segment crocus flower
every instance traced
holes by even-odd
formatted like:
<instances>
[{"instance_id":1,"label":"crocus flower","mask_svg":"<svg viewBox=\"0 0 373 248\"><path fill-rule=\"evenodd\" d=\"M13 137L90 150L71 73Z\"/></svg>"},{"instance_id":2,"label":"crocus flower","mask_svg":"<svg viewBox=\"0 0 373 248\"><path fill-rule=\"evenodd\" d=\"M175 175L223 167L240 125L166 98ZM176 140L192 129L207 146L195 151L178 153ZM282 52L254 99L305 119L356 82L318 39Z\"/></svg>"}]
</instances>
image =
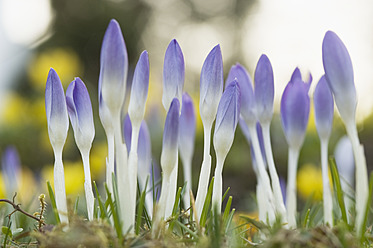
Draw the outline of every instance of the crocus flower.
<instances>
[{"instance_id":1,"label":"crocus flower","mask_svg":"<svg viewBox=\"0 0 373 248\"><path fill-rule=\"evenodd\" d=\"M215 118L220 98L221 98L223 89L223 66L222 59L221 50L219 45L216 45L210 52L205 60L201 71L200 82L200 102L199 104L201 117L204 125L206 125L211 122L212 123Z\"/></svg>"},{"instance_id":2,"label":"crocus flower","mask_svg":"<svg viewBox=\"0 0 373 248\"><path fill-rule=\"evenodd\" d=\"M236 65L232 66L226 81L226 85L236 79L238 83L241 90L241 96L240 100L241 110L241 114L244 120L248 123L256 124L256 110L254 93L253 89L252 80L246 69L238 63Z\"/></svg>"},{"instance_id":3,"label":"crocus flower","mask_svg":"<svg viewBox=\"0 0 373 248\"><path fill-rule=\"evenodd\" d=\"M305 87L303 82L297 74L297 68L293 74L291 80L287 85L282 96L281 103L281 117L282 125L289 148L288 167L288 174L287 199L286 205L288 222L290 227L296 227L296 174L300 149L303 143L308 122L310 107L310 100L308 94L308 87Z\"/></svg>"},{"instance_id":4,"label":"crocus flower","mask_svg":"<svg viewBox=\"0 0 373 248\"><path fill-rule=\"evenodd\" d=\"M45 98L45 102L49 137L54 153L55 158L54 171L54 182L56 201L57 208L61 222L68 223L67 212L67 207L64 176L64 170L62 160L62 151L66 140L69 124L66 102L63 88L60 80L56 72L52 69L50 69L46 83Z\"/></svg>"},{"instance_id":5,"label":"crocus flower","mask_svg":"<svg viewBox=\"0 0 373 248\"><path fill-rule=\"evenodd\" d=\"M354 74L351 59L346 47L337 35L333 31L328 31L325 35L322 46L322 54L325 76L330 88L333 93L338 110L343 120L355 122L355 114L357 102L356 95L356 91L354 83Z\"/></svg>"},{"instance_id":6,"label":"crocus flower","mask_svg":"<svg viewBox=\"0 0 373 248\"><path fill-rule=\"evenodd\" d=\"M76 143L79 148L83 150L90 149L95 135L95 131L94 127L92 107L90 99L89 94L85 85L80 78L76 78L69 86L66 92L66 100L68 112L74 132Z\"/></svg>"},{"instance_id":7,"label":"crocus flower","mask_svg":"<svg viewBox=\"0 0 373 248\"><path fill-rule=\"evenodd\" d=\"M192 161L194 149L194 145L196 128L196 121L194 108L192 98L185 92L182 97L182 106L179 124L179 151L181 159L183 164L184 180L186 183L186 191L184 195L184 206L186 210L190 207L190 192L192 184Z\"/></svg>"},{"instance_id":8,"label":"crocus flower","mask_svg":"<svg viewBox=\"0 0 373 248\"><path fill-rule=\"evenodd\" d=\"M123 126L123 134L126 146L127 146L127 150L128 152L130 151L132 135L132 125L131 120L129 115L127 114L124 119Z\"/></svg>"},{"instance_id":9,"label":"crocus flower","mask_svg":"<svg viewBox=\"0 0 373 248\"><path fill-rule=\"evenodd\" d=\"M216 45L210 52L205 60L201 71L200 82L200 97L199 108L204 130L204 152L198 185L196 200L196 206L197 218L200 219L201 215L207 192L208 184L210 176L211 166L210 145L212 124L215 119L218 106L223 90L223 64L220 46Z\"/></svg>"},{"instance_id":10,"label":"crocus flower","mask_svg":"<svg viewBox=\"0 0 373 248\"><path fill-rule=\"evenodd\" d=\"M147 99L148 94L149 76L149 63L148 54L145 50L140 56L139 60L136 66L133 78L130 100L128 109L128 113L131 119L132 123L140 123L137 125L140 125L143 119L145 110L145 103Z\"/></svg>"},{"instance_id":11,"label":"crocus flower","mask_svg":"<svg viewBox=\"0 0 373 248\"><path fill-rule=\"evenodd\" d=\"M357 213L355 225L359 235L364 221L365 211L368 198L368 176L364 150L360 143L356 126L355 118L357 101L356 96L356 91L354 83L354 77L352 63L346 47L337 35L333 31L328 31L325 35L322 47L325 76L332 92L340 115L345 125L347 133L351 141L354 154L356 169L355 177L356 175L356 213Z\"/></svg>"},{"instance_id":12,"label":"crocus flower","mask_svg":"<svg viewBox=\"0 0 373 248\"><path fill-rule=\"evenodd\" d=\"M69 86L66 92L66 100L68 111L74 132L75 141L80 151L82 157L85 179L84 185L88 215L88 220L93 220L94 200L90 171L90 167L89 156L95 133L93 118L92 108L89 94L85 85L80 78L76 78Z\"/></svg>"},{"instance_id":13,"label":"crocus flower","mask_svg":"<svg viewBox=\"0 0 373 248\"><path fill-rule=\"evenodd\" d=\"M303 143L308 122L310 107L310 100L307 92L304 86L302 81L296 76L295 80L289 82L286 87L282 96L281 103L281 118L282 124L286 139L290 147L300 147Z\"/></svg>"},{"instance_id":14,"label":"crocus flower","mask_svg":"<svg viewBox=\"0 0 373 248\"><path fill-rule=\"evenodd\" d=\"M176 97L171 103L169 110L167 114L164 128L161 158L162 178L162 186L158 209L155 221L156 225L165 217L165 213L167 205L173 205L173 201L170 201L169 197L170 195L170 189L169 189L172 180L171 175L177 164L178 160L178 143L179 121L179 113L180 105L178 100ZM176 191L172 193L176 195Z\"/></svg>"},{"instance_id":15,"label":"crocus flower","mask_svg":"<svg viewBox=\"0 0 373 248\"><path fill-rule=\"evenodd\" d=\"M176 39L173 39L168 46L165 54L163 72L163 91L162 102L165 109L168 110L168 109L174 97L178 98L179 102L181 102L183 88L184 84L185 74L185 70L184 59L182 51Z\"/></svg>"},{"instance_id":16,"label":"crocus flower","mask_svg":"<svg viewBox=\"0 0 373 248\"><path fill-rule=\"evenodd\" d=\"M268 123L271 121L273 114L274 89L274 83L273 70L270 62L267 56L263 54L260 58L257 64L254 77L255 81L255 90L256 112L258 120L262 123Z\"/></svg>"},{"instance_id":17,"label":"crocus flower","mask_svg":"<svg viewBox=\"0 0 373 248\"><path fill-rule=\"evenodd\" d=\"M234 79L228 86L225 90L219 103L216 120L213 142L215 151L216 152L217 162L215 172L215 177L213 190L212 201L213 207L216 207L220 214L221 207L222 191L223 186L222 183L222 172L225 159L232 145L236 128L239 120L240 110L240 104L241 98L240 88L238 82Z\"/></svg>"},{"instance_id":18,"label":"crocus flower","mask_svg":"<svg viewBox=\"0 0 373 248\"><path fill-rule=\"evenodd\" d=\"M100 62L99 91L99 97L104 103L108 108L112 115L115 114L119 114L124 101L128 68L128 59L126 47L120 27L117 21L113 19L111 20L105 33L101 49Z\"/></svg>"},{"instance_id":19,"label":"crocus flower","mask_svg":"<svg viewBox=\"0 0 373 248\"><path fill-rule=\"evenodd\" d=\"M333 97L326 80L324 76L322 76L317 85L314 94L314 101L315 117L316 125L320 140L321 146L321 160L323 183L323 194L324 216L324 222L333 225L333 215L332 198L329 179L328 172L328 144L333 122L334 104Z\"/></svg>"},{"instance_id":20,"label":"crocus flower","mask_svg":"<svg viewBox=\"0 0 373 248\"><path fill-rule=\"evenodd\" d=\"M4 175L4 178L7 195L10 199L19 187L21 172L21 165L19 155L16 148L12 146L8 146L4 151L2 155L1 161L2 163L2 171Z\"/></svg>"}]
</instances>

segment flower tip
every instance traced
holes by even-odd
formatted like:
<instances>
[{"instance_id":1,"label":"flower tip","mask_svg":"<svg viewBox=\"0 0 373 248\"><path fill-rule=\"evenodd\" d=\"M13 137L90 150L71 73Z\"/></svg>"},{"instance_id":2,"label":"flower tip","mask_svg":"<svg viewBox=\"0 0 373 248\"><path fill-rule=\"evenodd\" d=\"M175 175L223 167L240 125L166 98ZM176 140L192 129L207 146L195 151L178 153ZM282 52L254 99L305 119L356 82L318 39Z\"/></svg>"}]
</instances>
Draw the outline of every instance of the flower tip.
<instances>
[{"instance_id":1,"label":"flower tip","mask_svg":"<svg viewBox=\"0 0 373 248\"><path fill-rule=\"evenodd\" d=\"M294 82L296 80L302 80L301 72L300 71L299 67L296 67L291 77L291 82Z\"/></svg>"}]
</instances>

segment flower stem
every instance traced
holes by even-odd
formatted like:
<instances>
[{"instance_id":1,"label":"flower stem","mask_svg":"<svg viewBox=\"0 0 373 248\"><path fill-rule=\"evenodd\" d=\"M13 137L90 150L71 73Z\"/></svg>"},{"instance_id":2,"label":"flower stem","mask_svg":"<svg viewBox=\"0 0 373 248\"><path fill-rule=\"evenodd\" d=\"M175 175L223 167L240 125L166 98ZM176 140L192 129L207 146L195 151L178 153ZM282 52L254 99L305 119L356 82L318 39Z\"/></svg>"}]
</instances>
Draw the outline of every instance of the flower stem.
<instances>
[{"instance_id":1,"label":"flower stem","mask_svg":"<svg viewBox=\"0 0 373 248\"><path fill-rule=\"evenodd\" d=\"M131 211L130 215L132 219L131 222L134 226L135 220L136 207L137 185L137 178L138 156L137 152L138 146L138 139L139 135L140 125L134 122L133 121L132 127L131 146L129 155L128 164L129 186L130 200L128 204L131 205Z\"/></svg>"},{"instance_id":2,"label":"flower stem","mask_svg":"<svg viewBox=\"0 0 373 248\"><path fill-rule=\"evenodd\" d=\"M298 148L289 147L288 158L288 171L287 196L286 204L288 219L289 227L294 228L296 227L296 220L297 206L296 185L296 176L298 164L299 155L300 149Z\"/></svg>"},{"instance_id":3,"label":"flower stem","mask_svg":"<svg viewBox=\"0 0 373 248\"><path fill-rule=\"evenodd\" d=\"M184 209L188 209L190 206L190 191L192 188L192 165L191 158L186 158L182 156L181 157L181 158L183 165L184 182L186 183L185 192L183 197L184 205Z\"/></svg>"},{"instance_id":4,"label":"flower stem","mask_svg":"<svg viewBox=\"0 0 373 248\"><path fill-rule=\"evenodd\" d=\"M368 198L368 177L366 163L363 146L360 143L355 123L351 121L345 123L346 130L351 142L355 160L356 174L355 172L356 182L356 188L355 192L356 196L356 215L357 213L355 225L358 234L360 233L363 223L366 205Z\"/></svg>"},{"instance_id":5,"label":"flower stem","mask_svg":"<svg viewBox=\"0 0 373 248\"><path fill-rule=\"evenodd\" d=\"M324 222L325 224L329 223L329 225L333 226L333 208L332 197L331 193L329 177L328 172L328 143L329 143L328 139L322 139L320 140L321 144L321 165L322 169L323 187L323 202L324 218Z\"/></svg>"},{"instance_id":6,"label":"flower stem","mask_svg":"<svg viewBox=\"0 0 373 248\"><path fill-rule=\"evenodd\" d=\"M89 149L85 151L81 151L81 157L82 155L84 174L85 180L84 185L86 201L88 216L88 220L93 220L94 208L94 197L92 188L92 184L90 171L90 167L89 156L90 151Z\"/></svg>"},{"instance_id":7,"label":"flower stem","mask_svg":"<svg viewBox=\"0 0 373 248\"><path fill-rule=\"evenodd\" d=\"M62 223L68 223L68 215L66 198L65 183L64 170L62 158L62 148L63 147L59 148L54 147L54 154L55 158L54 169L54 185L56 197L56 202L57 208L61 222Z\"/></svg>"},{"instance_id":8,"label":"flower stem","mask_svg":"<svg viewBox=\"0 0 373 248\"><path fill-rule=\"evenodd\" d=\"M204 155L199 178L197 194L196 201L196 206L198 219L202 218L201 217L202 211L206 196L208 187L211 169L211 159L210 152L211 132L212 122L205 125L204 126Z\"/></svg>"},{"instance_id":9,"label":"flower stem","mask_svg":"<svg viewBox=\"0 0 373 248\"><path fill-rule=\"evenodd\" d=\"M110 193L113 193L113 191L112 176L114 172L114 136L113 132L106 132L107 137L108 149L108 163L106 169L106 182Z\"/></svg>"},{"instance_id":10,"label":"flower stem","mask_svg":"<svg viewBox=\"0 0 373 248\"><path fill-rule=\"evenodd\" d=\"M268 123L263 123L262 125L262 129L264 142L265 152L269 170L272 183L272 189L274 194L274 198L276 206L277 213L281 215L283 222L287 222L286 209L284 204L283 197L280 184L279 179L275 165L273 155L270 137L270 124Z\"/></svg>"},{"instance_id":11,"label":"flower stem","mask_svg":"<svg viewBox=\"0 0 373 248\"><path fill-rule=\"evenodd\" d=\"M212 197L212 203L213 209L217 209L218 213L222 212L221 211L222 199L222 191L223 187L222 176L222 172L224 163L226 156L226 154L217 154L217 162L214 177L214 181Z\"/></svg>"}]
</instances>

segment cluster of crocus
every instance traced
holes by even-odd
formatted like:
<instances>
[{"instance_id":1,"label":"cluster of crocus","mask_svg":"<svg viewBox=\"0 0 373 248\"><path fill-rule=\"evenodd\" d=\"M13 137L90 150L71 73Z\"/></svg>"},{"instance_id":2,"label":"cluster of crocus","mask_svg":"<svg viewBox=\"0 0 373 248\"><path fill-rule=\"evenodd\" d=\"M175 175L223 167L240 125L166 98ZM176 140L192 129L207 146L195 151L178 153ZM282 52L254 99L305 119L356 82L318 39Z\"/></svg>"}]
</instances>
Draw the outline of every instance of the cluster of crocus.
<instances>
[{"instance_id":1,"label":"cluster of crocus","mask_svg":"<svg viewBox=\"0 0 373 248\"><path fill-rule=\"evenodd\" d=\"M200 219L206 198L211 172L211 133L214 121L213 145L216 155L216 162L212 195L213 206L220 214L222 201L222 174L224 162L233 142L238 122L251 145L254 169L257 177L257 195L260 220L274 223L277 215L290 227L296 227L296 177L299 153L304 141L310 109L309 91L312 77L304 83L299 68L295 69L283 93L281 103L281 118L284 131L289 148L287 198L285 206L271 147L270 126L273 114L274 88L274 77L271 63L265 54L260 57L255 70L254 83L246 69L240 64L233 65L229 73L224 90L223 63L220 46L216 45L208 54L203 65L200 78L200 95L199 108L204 130L204 150L194 210L196 219ZM107 136L108 154L106 161L106 181L109 195L117 191L119 202L116 202L123 233L134 232L137 191L137 185L145 191L150 179L154 180L149 130L144 118L149 82L149 60L147 51L141 53L134 72L127 116L123 118L128 65L127 51L119 24L112 19L105 33L102 45L98 94L100 118ZM162 169L162 186L158 205L154 209L152 197L147 196L145 205L155 224L153 234L157 235L159 224L171 216L175 200L178 175L178 162L179 152L183 165L186 187L183 198L185 209L191 207L191 163L193 155L196 118L193 103L189 95L183 92L185 73L184 57L180 46L176 40L172 40L165 51L163 74L163 90L162 103L167 113L164 127L162 149L160 164ZM334 108L333 95L347 130L354 153L358 182L356 186L357 226L359 230L367 197L367 174L363 151L358 140L355 122L356 101L351 60L343 43L335 34L329 31L324 38L323 55L325 74L319 81L314 94L316 125L321 144L321 158L324 192L324 222L333 225L333 220L330 184L328 177L328 143L333 120ZM66 138L70 118L76 143L81 153L85 177L84 186L89 220L93 219L94 203L89 164L89 155L95 133L91 103L87 89L81 79L75 78L66 91L66 97L57 73L52 68L48 76L45 96L49 135L55 156L54 175L56 202L62 222L68 222L62 158L62 151Z\"/></svg>"}]
</instances>

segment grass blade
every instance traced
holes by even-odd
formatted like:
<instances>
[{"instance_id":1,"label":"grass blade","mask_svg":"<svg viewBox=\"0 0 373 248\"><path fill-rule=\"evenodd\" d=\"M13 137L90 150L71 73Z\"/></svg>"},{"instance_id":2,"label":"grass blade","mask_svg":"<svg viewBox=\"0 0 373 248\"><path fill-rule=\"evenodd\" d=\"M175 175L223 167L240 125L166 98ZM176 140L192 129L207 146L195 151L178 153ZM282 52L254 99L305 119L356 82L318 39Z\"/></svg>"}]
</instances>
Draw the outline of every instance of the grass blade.
<instances>
[{"instance_id":1,"label":"grass blade","mask_svg":"<svg viewBox=\"0 0 373 248\"><path fill-rule=\"evenodd\" d=\"M207 194L205 200L203 208L200 219L200 225L201 227L205 227L206 222L208 213L209 213L211 200L212 196L212 192L213 188L214 177L213 177L210 183Z\"/></svg>"},{"instance_id":2,"label":"grass blade","mask_svg":"<svg viewBox=\"0 0 373 248\"><path fill-rule=\"evenodd\" d=\"M230 188L229 186L223 195L222 199L222 203L223 202L228 193L230 189Z\"/></svg>"},{"instance_id":3,"label":"grass blade","mask_svg":"<svg viewBox=\"0 0 373 248\"><path fill-rule=\"evenodd\" d=\"M361 238L360 236L361 243L363 243L365 239L365 235L367 223L368 216L369 214L369 210L371 206L372 197L373 189L373 172L371 172L370 177L369 188L368 201L367 199L365 214L361 229Z\"/></svg>"},{"instance_id":4,"label":"grass blade","mask_svg":"<svg viewBox=\"0 0 373 248\"><path fill-rule=\"evenodd\" d=\"M104 218L108 219L108 214L105 206L104 203L103 203L100 195L95 181L93 181L94 187L94 189L96 193L97 198L100 211L100 218L102 219L106 219Z\"/></svg>"},{"instance_id":5,"label":"grass blade","mask_svg":"<svg viewBox=\"0 0 373 248\"><path fill-rule=\"evenodd\" d=\"M344 199L344 195L343 191L341 187L341 183L338 170L334 159L330 159L329 161L330 169L332 177L333 184L336 194L339 206L341 211L342 219L347 225L348 223L347 214Z\"/></svg>"},{"instance_id":6,"label":"grass blade","mask_svg":"<svg viewBox=\"0 0 373 248\"><path fill-rule=\"evenodd\" d=\"M56 204L55 197L52 187L49 181L47 181L47 185L49 196L50 198L53 211L56 221L57 224L60 224L61 223Z\"/></svg>"},{"instance_id":7,"label":"grass blade","mask_svg":"<svg viewBox=\"0 0 373 248\"><path fill-rule=\"evenodd\" d=\"M185 184L183 188L179 187L179 189L178 189L174 204L172 213L172 217L175 219L177 218L175 218L178 214L178 210L180 206L180 198L185 188ZM171 222L169 226L169 230L172 231L175 223L176 222L172 221Z\"/></svg>"},{"instance_id":8,"label":"grass blade","mask_svg":"<svg viewBox=\"0 0 373 248\"><path fill-rule=\"evenodd\" d=\"M147 186L147 182L146 180L145 188L143 192L142 192L140 196L140 200L137 209L137 214L135 227L135 231L136 235L138 235L140 230L141 220L142 215L145 203L146 190ZM139 190L138 192L140 192Z\"/></svg>"},{"instance_id":9,"label":"grass blade","mask_svg":"<svg viewBox=\"0 0 373 248\"><path fill-rule=\"evenodd\" d=\"M107 200L111 210L114 223L114 227L118 236L119 240L122 240L122 226L119 218L118 209L118 203L116 200L115 205L112 199L112 197L107 185L106 183L105 186L105 187L107 195ZM113 182L113 189L114 187L114 180Z\"/></svg>"},{"instance_id":10,"label":"grass blade","mask_svg":"<svg viewBox=\"0 0 373 248\"><path fill-rule=\"evenodd\" d=\"M226 225L230 212L232 201L232 197L231 195L228 199L223 215L223 225Z\"/></svg>"}]
</instances>

